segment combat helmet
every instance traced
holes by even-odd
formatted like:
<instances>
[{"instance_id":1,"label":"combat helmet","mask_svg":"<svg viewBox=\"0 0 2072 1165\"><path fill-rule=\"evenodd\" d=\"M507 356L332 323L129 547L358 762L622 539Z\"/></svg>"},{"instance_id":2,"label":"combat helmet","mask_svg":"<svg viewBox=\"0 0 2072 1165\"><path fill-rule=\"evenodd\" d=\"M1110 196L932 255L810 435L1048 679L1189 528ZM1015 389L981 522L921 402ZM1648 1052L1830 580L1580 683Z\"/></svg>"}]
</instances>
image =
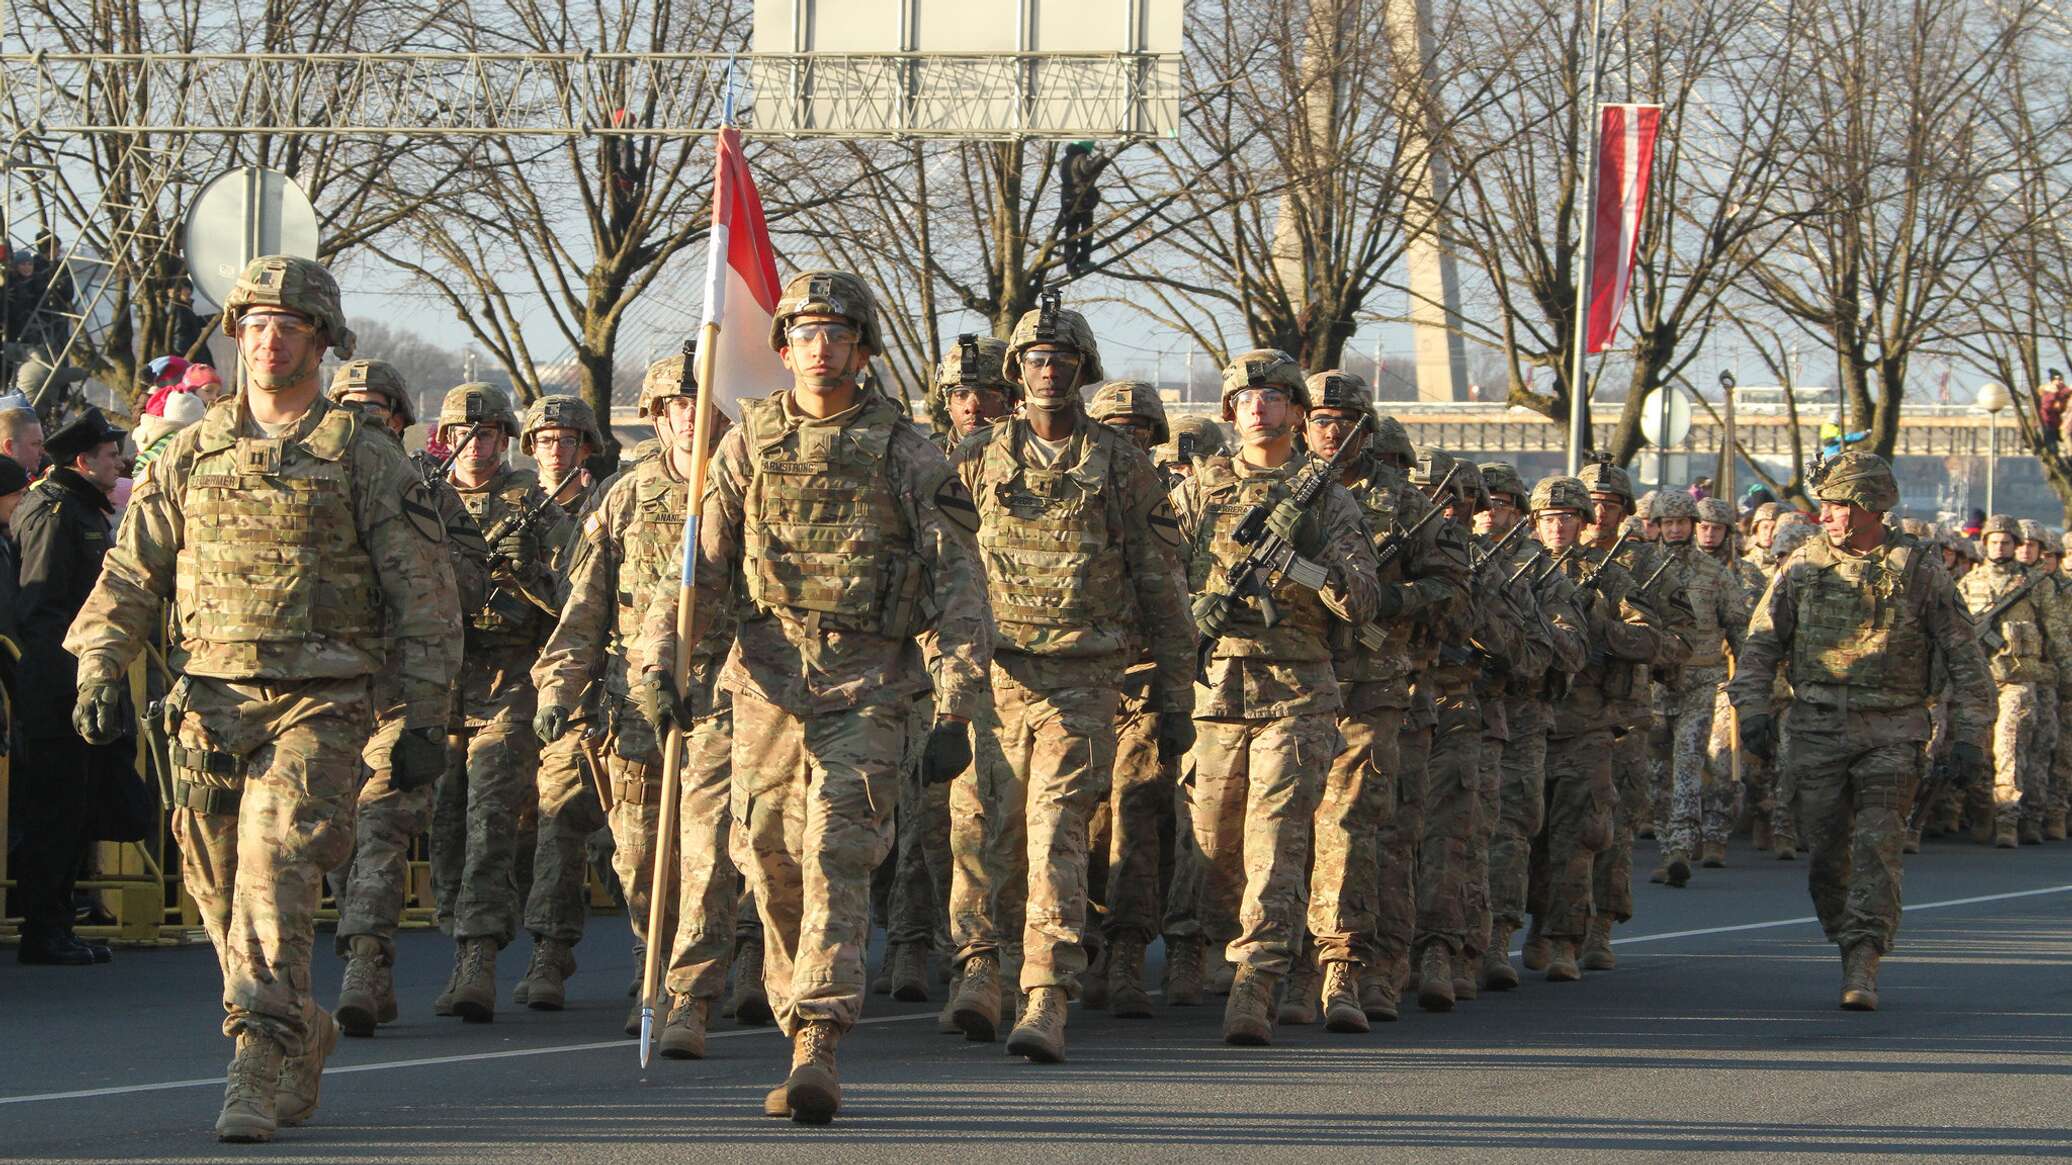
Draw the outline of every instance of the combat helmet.
<instances>
[{"instance_id":1,"label":"combat helmet","mask_svg":"<svg viewBox=\"0 0 2072 1165\"><path fill-rule=\"evenodd\" d=\"M668 398L680 396L693 397L697 396L695 342L685 344L685 351L653 362L646 368L636 402L636 415L645 418L661 416L661 402Z\"/></svg>"},{"instance_id":2,"label":"combat helmet","mask_svg":"<svg viewBox=\"0 0 2072 1165\"><path fill-rule=\"evenodd\" d=\"M936 366L933 387L938 398L946 398L951 390L960 387L993 388L1013 397L1017 392L1016 385L1005 375L1007 344L993 336L967 333L958 336L956 349L946 354Z\"/></svg>"},{"instance_id":3,"label":"combat helmet","mask_svg":"<svg viewBox=\"0 0 2072 1165\"><path fill-rule=\"evenodd\" d=\"M786 285L773 317L770 340L771 348L780 351L788 346L784 335L791 320L799 315L827 315L847 319L857 329L862 347L873 354L883 350L874 297L866 282L855 274L829 270L811 270L798 273Z\"/></svg>"},{"instance_id":4,"label":"combat helmet","mask_svg":"<svg viewBox=\"0 0 2072 1165\"><path fill-rule=\"evenodd\" d=\"M1878 512L1889 511L1900 503L1900 493L1890 465L1881 456L1862 450L1851 450L1830 461L1814 486L1813 493L1818 500L1850 504Z\"/></svg>"},{"instance_id":5,"label":"combat helmet","mask_svg":"<svg viewBox=\"0 0 2072 1165\"><path fill-rule=\"evenodd\" d=\"M1437 487L1441 481L1450 481L1449 488L1457 493L1460 474L1456 468L1456 461L1451 454L1437 446L1414 446L1414 461L1408 474L1412 484L1428 489Z\"/></svg>"},{"instance_id":6,"label":"combat helmet","mask_svg":"<svg viewBox=\"0 0 2072 1165\"><path fill-rule=\"evenodd\" d=\"M327 269L316 261L296 256L274 255L256 258L246 265L225 301L220 326L224 334L235 339L238 321L250 310L263 307L277 307L307 317L318 327L335 353L342 359L350 359L356 340L343 314L339 287Z\"/></svg>"},{"instance_id":7,"label":"combat helmet","mask_svg":"<svg viewBox=\"0 0 2072 1165\"><path fill-rule=\"evenodd\" d=\"M532 455L535 436L539 430L558 427L576 429L595 451L603 451L605 444L593 411L587 402L571 394L550 394L536 399L527 409L522 423L520 439L522 452Z\"/></svg>"},{"instance_id":8,"label":"combat helmet","mask_svg":"<svg viewBox=\"0 0 2072 1165\"><path fill-rule=\"evenodd\" d=\"M1633 515L1649 520L1654 520L1656 516L1653 511L1653 506L1659 490L1649 490L1639 496L1632 507Z\"/></svg>"},{"instance_id":9,"label":"combat helmet","mask_svg":"<svg viewBox=\"0 0 2072 1165\"><path fill-rule=\"evenodd\" d=\"M1586 517L1593 511L1588 488L1580 478L1565 476L1549 476L1536 483L1532 490L1528 506L1534 515L1547 511L1568 510Z\"/></svg>"},{"instance_id":10,"label":"combat helmet","mask_svg":"<svg viewBox=\"0 0 2072 1165\"><path fill-rule=\"evenodd\" d=\"M355 359L342 364L335 372L327 393L329 399L335 403L348 393L367 393L379 395L388 401L393 414L402 418L406 427L417 423L414 407L403 376L392 363L375 359Z\"/></svg>"},{"instance_id":11,"label":"combat helmet","mask_svg":"<svg viewBox=\"0 0 2072 1165\"><path fill-rule=\"evenodd\" d=\"M1372 448L1375 455L1383 461L1396 466L1407 468L1417 460L1416 450L1408 435L1406 427L1396 417L1383 415L1378 419Z\"/></svg>"},{"instance_id":12,"label":"combat helmet","mask_svg":"<svg viewBox=\"0 0 2072 1165\"><path fill-rule=\"evenodd\" d=\"M1979 537L1981 544L1988 535L1997 533L2010 535L2018 543L2023 540L2019 520L2011 515L2002 513L1990 516L1982 525Z\"/></svg>"},{"instance_id":13,"label":"combat helmet","mask_svg":"<svg viewBox=\"0 0 2072 1165\"><path fill-rule=\"evenodd\" d=\"M1634 492L1631 480L1625 470L1607 461L1593 461L1582 465L1577 476L1589 493L1608 493L1620 498L1627 509L1636 510Z\"/></svg>"},{"instance_id":14,"label":"combat helmet","mask_svg":"<svg viewBox=\"0 0 2072 1165\"><path fill-rule=\"evenodd\" d=\"M1170 440L1170 429L1163 405L1155 388L1146 382L1137 380L1118 380L1105 383L1097 389L1088 405L1088 414L1094 421L1105 421L1111 417L1136 416L1150 421L1152 426L1152 445L1165 444Z\"/></svg>"},{"instance_id":15,"label":"combat helmet","mask_svg":"<svg viewBox=\"0 0 2072 1165\"><path fill-rule=\"evenodd\" d=\"M1734 525L1735 515L1732 505L1722 498L1710 497L1699 500L1696 504L1697 521L1725 525Z\"/></svg>"},{"instance_id":16,"label":"combat helmet","mask_svg":"<svg viewBox=\"0 0 2072 1165\"><path fill-rule=\"evenodd\" d=\"M519 423L508 398L501 390L487 383L473 382L460 385L448 391L443 398L438 419L438 431L442 434L449 425L496 424L514 438L520 434Z\"/></svg>"},{"instance_id":17,"label":"combat helmet","mask_svg":"<svg viewBox=\"0 0 2072 1165\"><path fill-rule=\"evenodd\" d=\"M1514 505L1521 505L1527 501L1529 492L1513 464L1502 460L1480 463L1479 470L1487 491L1492 495L1500 493L1510 495Z\"/></svg>"},{"instance_id":18,"label":"combat helmet","mask_svg":"<svg viewBox=\"0 0 2072 1165\"><path fill-rule=\"evenodd\" d=\"M2018 540L2023 543L2034 542L2051 545L2053 540L2049 536L2048 532L2041 522L2031 519L2020 519Z\"/></svg>"},{"instance_id":19,"label":"combat helmet","mask_svg":"<svg viewBox=\"0 0 2072 1165\"><path fill-rule=\"evenodd\" d=\"M1171 421L1173 459L1196 463L1229 453L1229 443L1220 425L1211 418L1190 413Z\"/></svg>"},{"instance_id":20,"label":"combat helmet","mask_svg":"<svg viewBox=\"0 0 2072 1165\"><path fill-rule=\"evenodd\" d=\"M1490 494L1481 472L1475 463L1464 457L1455 460L1456 472L1453 489L1456 495L1467 506L1470 513L1485 511L1490 508Z\"/></svg>"},{"instance_id":21,"label":"combat helmet","mask_svg":"<svg viewBox=\"0 0 2072 1165\"><path fill-rule=\"evenodd\" d=\"M1045 344L1071 348L1080 356L1079 375L1072 389L1104 380L1105 376L1093 330L1080 312L1062 308L1058 291L1047 291L1042 294L1039 307L1024 313L1017 322L1011 334L1003 360L1006 379L1017 385L1023 384L1019 362L1026 349Z\"/></svg>"},{"instance_id":22,"label":"combat helmet","mask_svg":"<svg viewBox=\"0 0 2072 1165\"><path fill-rule=\"evenodd\" d=\"M1373 394L1364 379L1355 374L1337 368L1312 374L1304 381L1312 408L1339 410L1357 413L1371 411L1373 407Z\"/></svg>"},{"instance_id":23,"label":"combat helmet","mask_svg":"<svg viewBox=\"0 0 2072 1165\"><path fill-rule=\"evenodd\" d=\"M1698 503L1687 492L1680 490L1665 490L1654 493L1652 505L1647 513L1649 519L1657 522L1676 519L1689 519L1695 522L1699 517Z\"/></svg>"},{"instance_id":24,"label":"combat helmet","mask_svg":"<svg viewBox=\"0 0 2072 1165\"><path fill-rule=\"evenodd\" d=\"M1251 387L1272 387L1286 390L1297 404L1306 409L1310 403L1306 383L1300 368L1294 357L1279 349L1253 349L1240 354L1222 370L1220 399L1223 419L1235 420L1232 398L1239 392Z\"/></svg>"}]
</instances>

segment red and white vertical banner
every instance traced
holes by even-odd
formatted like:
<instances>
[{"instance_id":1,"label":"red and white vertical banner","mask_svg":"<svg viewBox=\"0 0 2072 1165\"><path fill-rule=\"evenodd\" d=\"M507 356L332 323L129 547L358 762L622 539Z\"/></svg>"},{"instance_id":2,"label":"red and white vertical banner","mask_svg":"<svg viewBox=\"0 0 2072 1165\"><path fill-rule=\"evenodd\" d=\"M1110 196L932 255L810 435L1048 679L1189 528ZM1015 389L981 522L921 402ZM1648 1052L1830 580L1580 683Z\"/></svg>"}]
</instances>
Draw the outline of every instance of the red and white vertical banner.
<instances>
[{"instance_id":1,"label":"red and white vertical banner","mask_svg":"<svg viewBox=\"0 0 2072 1165\"><path fill-rule=\"evenodd\" d=\"M1644 212L1662 107L1648 104L1612 104L1601 106L1601 126L1595 178L1589 306L1586 351L1595 355L1610 345L1625 307Z\"/></svg>"},{"instance_id":2,"label":"red and white vertical banner","mask_svg":"<svg viewBox=\"0 0 2072 1165\"><path fill-rule=\"evenodd\" d=\"M782 288L762 205L746 161L739 132L729 125L717 133L716 184L705 290L705 323L719 323L717 350L714 354L714 404L738 419L740 400L759 398L790 386L791 378L769 343L770 331Z\"/></svg>"}]
</instances>

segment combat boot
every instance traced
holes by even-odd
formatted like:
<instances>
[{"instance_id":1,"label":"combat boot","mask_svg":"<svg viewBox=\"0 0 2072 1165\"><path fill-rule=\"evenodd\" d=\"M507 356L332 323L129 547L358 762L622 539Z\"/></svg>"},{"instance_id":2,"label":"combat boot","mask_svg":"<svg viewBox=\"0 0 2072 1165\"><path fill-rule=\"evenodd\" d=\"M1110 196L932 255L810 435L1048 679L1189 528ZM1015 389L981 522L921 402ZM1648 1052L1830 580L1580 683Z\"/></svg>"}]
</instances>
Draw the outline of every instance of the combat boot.
<instances>
[{"instance_id":1,"label":"combat boot","mask_svg":"<svg viewBox=\"0 0 2072 1165\"><path fill-rule=\"evenodd\" d=\"M1079 974L1080 1000L1083 1007L1092 1010L1105 1010L1109 1004L1107 973L1109 962L1110 950L1105 946L1088 958L1086 969Z\"/></svg>"},{"instance_id":2,"label":"combat boot","mask_svg":"<svg viewBox=\"0 0 2072 1165\"><path fill-rule=\"evenodd\" d=\"M1204 998L1202 972L1203 940L1199 938L1167 939L1165 955L1165 1001L1168 1006L1200 1006Z\"/></svg>"},{"instance_id":3,"label":"combat boot","mask_svg":"<svg viewBox=\"0 0 2072 1165\"><path fill-rule=\"evenodd\" d=\"M1002 1001L1002 985L998 956L989 952L972 956L963 963L961 979L953 1000L953 1020L968 1041L991 1042L997 1039Z\"/></svg>"},{"instance_id":4,"label":"combat boot","mask_svg":"<svg viewBox=\"0 0 2072 1165\"><path fill-rule=\"evenodd\" d=\"M1876 979L1881 956L1870 942L1858 942L1843 951L1844 976L1841 1006L1844 1010L1875 1011L1878 1006Z\"/></svg>"},{"instance_id":5,"label":"combat boot","mask_svg":"<svg viewBox=\"0 0 2072 1165\"><path fill-rule=\"evenodd\" d=\"M1363 1013L1370 1020L1395 1023L1400 1017L1397 981L1392 966L1385 964L1365 968L1359 976L1360 1006Z\"/></svg>"},{"instance_id":6,"label":"combat boot","mask_svg":"<svg viewBox=\"0 0 2072 1165\"><path fill-rule=\"evenodd\" d=\"M1992 814L1989 812L1975 813L1971 826L1971 839L1976 845L1993 845L1995 830L1995 822Z\"/></svg>"},{"instance_id":7,"label":"combat boot","mask_svg":"<svg viewBox=\"0 0 2072 1165\"><path fill-rule=\"evenodd\" d=\"M1671 852L1664 865L1666 884L1673 888L1682 888L1688 884L1691 874L1691 866L1688 856L1680 852Z\"/></svg>"},{"instance_id":8,"label":"combat boot","mask_svg":"<svg viewBox=\"0 0 2072 1165\"><path fill-rule=\"evenodd\" d=\"M2046 841L2061 841L2068 839L2068 813L2066 808L2052 808L2047 812L2043 829L2043 835Z\"/></svg>"},{"instance_id":9,"label":"combat boot","mask_svg":"<svg viewBox=\"0 0 2072 1165\"><path fill-rule=\"evenodd\" d=\"M1517 971L1509 962L1508 947L1515 928L1498 923L1493 925L1488 949L1483 953L1480 969L1480 988L1494 991L1508 991L1516 988L1520 981Z\"/></svg>"},{"instance_id":10,"label":"combat boot","mask_svg":"<svg viewBox=\"0 0 2072 1165\"><path fill-rule=\"evenodd\" d=\"M1219 948L1214 954L1213 960L1205 959L1207 970L1205 981L1205 987L1208 993L1216 995L1228 995L1232 989L1237 968L1228 958L1225 952Z\"/></svg>"},{"instance_id":11,"label":"combat boot","mask_svg":"<svg viewBox=\"0 0 2072 1165\"><path fill-rule=\"evenodd\" d=\"M1150 997L1143 985L1144 942L1132 936L1125 936L1112 941L1108 949L1106 974L1110 1013L1117 1018L1149 1018L1153 1014Z\"/></svg>"},{"instance_id":12,"label":"combat boot","mask_svg":"<svg viewBox=\"0 0 2072 1165\"><path fill-rule=\"evenodd\" d=\"M337 1001L336 1019L344 1034L358 1038L371 1037L380 1023L393 1021L397 1014L391 971L385 960L379 940L372 935L355 935L349 941L349 955Z\"/></svg>"},{"instance_id":13,"label":"combat boot","mask_svg":"<svg viewBox=\"0 0 2072 1165\"><path fill-rule=\"evenodd\" d=\"M270 1141L276 1129L276 1097L285 1056L280 1045L267 1036L247 1030L237 1032L234 1057L229 1066L222 1110L215 1127L219 1142L252 1143Z\"/></svg>"},{"instance_id":14,"label":"combat boot","mask_svg":"<svg viewBox=\"0 0 2072 1165\"><path fill-rule=\"evenodd\" d=\"M454 996L460 982L462 965L464 961L465 949L462 944L456 944L454 965L447 981L440 994L434 1000L433 1009L435 1016L454 1016Z\"/></svg>"},{"instance_id":15,"label":"combat boot","mask_svg":"<svg viewBox=\"0 0 2072 1165\"><path fill-rule=\"evenodd\" d=\"M1701 863L1704 868L1722 868L1726 867L1727 847L1725 841L1706 841L1702 843L1701 858Z\"/></svg>"},{"instance_id":16,"label":"combat boot","mask_svg":"<svg viewBox=\"0 0 2072 1165\"><path fill-rule=\"evenodd\" d=\"M1773 842L1772 851L1775 858L1781 861L1795 861L1798 853L1798 843L1795 835L1788 832L1780 832L1775 835Z\"/></svg>"},{"instance_id":17,"label":"combat boot","mask_svg":"<svg viewBox=\"0 0 2072 1165\"><path fill-rule=\"evenodd\" d=\"M658 1042L658 1050L663 1057L674 1059L703 1059L711 1001L672 993L670 1012Z\"/></svg>"},{"instance_id":18,"label":"combat boot","mask_svg":"<svg viewBox=\"0 0 2072 1165\"><path fill-rule=\"evenodd\" d=\"M1007 1038L1005 1051L1010 1055L1020 1055L1035 1063L1062 1063L1065 1059L1065 1033L1067 1014L1066 990L1062 987L1044 986L1031 989L1028 993L1027 1007Z\"/></svg>"},{"instance_id":19,"label":"combat boot","mask_svg":"<svg viewBox=\"0 0 2072 1165\"><path fill-rule=\"evenodd\" d=\"M1472 1001L1477 998L1478 992L1475 975L1471 971L1478 960L1468 954L1464 951L1452 958L1452 984L1456 1002Z\"/></svg>"},{"instance_id":20,"label":"combat boot","mask_svg":"<svg viewBox=\"0 0 2072 1165\"><path fill-rule=\"evenodd\" d=\"M791 1114L788 1083L780 1085L766 1093L763 1104L763 1112L766 1117L781 1119L788 1118Z\"/></svg>"},{"instance_id":21,"label":"combat boot","mask_svg":"<svg viewBox=\"0 0 2072 1165\"><path fill-rule=\"evenodd\" d=\"M534 1010L559 1011L564 1009L566 998L565 980L577 969L572 945L558 939L535 937L528 968L513 993L513 1000Z\"/></svg>"},{"instance_id":22,"label":"combat boot","mask_svg":"<svg viewBox=\"0 0 2072 1165\"><path fill-rule=\"evenodd\" d=\"M946 998L938 1017L937 1030L939 1034L961 1035L962 1031L955 1019L957 1000L962 980L962 968L953 968L951 976L947 985Z\"/></svg>"},{"instance_id":23,"label":"combat boot","mask_svg":"<svg viewBox=\"0 0 2072 1165\"><path fill-rule=\"evenodd\" d=\"M1552 942L1545 978L1551 982L1572 982L1580 980L1581 976L1577 961L1577 945L1574 941L1557 939Z\"/></svg>"},{"instance_id":24,"label":"combat boot","mask_svg":"<svg viewBox=\"0 0 2072 1165\"><path fill-rule=\"evenodd\" d=\"M485 1023L494 1021L496 998L495 963L498 947L495 940L487 937L460 940L461 959L456 986L452 995L452 1008L465 1022Z\"/></svg>"},{"instance_id":25,"label":"combat boot","mask_svg":"<svg viewBox=\"0 0 2072 1165\"><path fill-rule=\"evenodd\" d=\"M1264 1046L1272 1043L1276 988L1278 976L1249 967L1236 968L1227 1002L1222 1032L1224 1043L1241 1046Z\"/></svg>"},{"instance_id":26,"label":"combat boot","mask_svg":"<svg viewBox=\"0 0 2072 1165\"><path fill-rule=\"evenodd\" d=\"M2013 818L1995 822L1993 837L1993 843L1996 848L2012 849L2018 847L2018 828Z\"/></svg>"},{"instance_id":27,"label":"combat boot","mask_svg":"<svg viewBox=\"0 0 2072 1165\"><path fill-rule=\"evenodd\" d=\"M1594 971L1607 971L1616 968L1616 959L1611 949L1612 920L1605 916L1594 916L1590 919L1581 951L1581 968Z\"/></svg>"},{"instance_id":28,"label":"combat boot","mask_svg":"<svg viewBox=\"0 0 2072 1165\"><path fill-rule=\"evenodd\" d=\"M1280 1024L1299 1026L1313 1024L1317 1018L1320 977L1314 960L1305 954L1295 959L1288 975L1277 1011L1277 1019Z\"/></svg>"},{"instance_id":29,"label":"combat boot","mask_svg":"<svg viewBox=\"0 0 2072 1165\"><path fill-rule=\"evenodd\" d=\"M1356 965L1348 961L1334 961L1324 964L1321 989L1325 1026L1328 1031L1347 1034L1367 1033L1370 1029L1370 1023L1359 998L1360 986Z\"/></svg>"},{"instance_id":30,"label":"combat boot","mask_svg":"<svg viewBox=\"0 0 2072 1165\"><path fill-rule=\"evenodd\" d=\"M771 1023L774 1019L764 984L764 954L761 940L758 936L741 942L737 947L733 969L733 982L729 1007L737 1023L747 1026L759 1026Z\"/></svg>"},{"instance_id":31,"label":"combat boot","mask_svg":"<svg viewBox=\"0 0 2072 1165\"><path fill-rule=\"evenodd\" d=\"M337 1046L340 1032L332 1014L317 1007L304 1055L284 1058L277 1080L275 1103L275 1118L278 1125L294 1126L301 1124L314 1115L318 1107L322 1072L327 1058Z\"/></svg>"},{"instance_id":32,"label":"combat boot","mask_svg":"<svg viewBox=\"0 0 2072 1165\"><path fill-rule=\"evenodd\" d=\"M840 1038L834 1022L815 1019L803 1024L795 1035L792 1068L785 1084L791 1119L802 1124L828 1124L838 1112L841 1100L841 1090L836 1069L836 1049Z\"/></svg>"},{"instance_id":33,"label":"combat boot","mask_svg":"<svg viewBox=\"0 0 2072 1165\"><path fill-rule=\"evenodd\" d=\"M1547 968L1551 954L1551 944L1542 932L1540 919L1535 915L1530 925L1522 951L1522 962L1525 969L1536 972L1543 971Z\"/></svg>"},{"instance_id":34,"label":"combat boot","mask_svg":"<svg viewBox=\"0 0 2072 1165\"><path fill-rule=\"evenodd\" d=\"M2025 816L2020 821L2018 827L2018 840L2021 845L2040 845L2043 841L2042 823L2039 817Z\"/></svg>"},{"instance_id":35,"label":"combat boot","mask_svg":"<svg viewBox=\"0 0 2072 1165\"><path fill-rule=\"evenodd\" d=\"M1452 1010L1456 1001L1452 979L1452 958L1450 950L1442 943L1434 941L1426 946L1419 964L1418 1003L1426 1011L1443 1012Z\"/></svg>"},{"instance_id":36,"label":"combat boot","mask_svg":"<svg viewBox=\"0 0 2072 1165\"><path fill-rule=\"evenodd\" d=\"M1751 823L1751 844L1759 853L1772 849L1774 838L1772 825L1766 815L1758 813Z\"/></svg>"},{"instance_id":37,"label":"combat boot","mask_svg":"<svg viewBox=\"0 0 2072 1165\"><path fill-rule=\"evenodd\" d=\"M921 943L902 943L894 946L890 958L891 993L895 999L904 1002L922 1002L928 999L927 969L928 947Z\"/></svg>"}]
</instances>

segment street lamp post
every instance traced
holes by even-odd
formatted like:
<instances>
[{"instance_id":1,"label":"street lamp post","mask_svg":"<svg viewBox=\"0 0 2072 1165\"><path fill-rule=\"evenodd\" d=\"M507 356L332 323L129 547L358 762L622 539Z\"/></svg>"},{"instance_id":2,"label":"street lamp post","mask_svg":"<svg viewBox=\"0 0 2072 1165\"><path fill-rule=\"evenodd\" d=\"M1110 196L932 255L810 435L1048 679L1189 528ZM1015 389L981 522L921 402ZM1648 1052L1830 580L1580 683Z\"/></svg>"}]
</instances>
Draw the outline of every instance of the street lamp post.
<instances>
[{"instance_id":1,"label":"street lamp post","mask_svg":"<svg viewBox=\"0 0 2072 1165\"><path fill-rule=\"evenodd\" d=\"M1988 469L1986 483L1986 511L1989 517L1995 513L1995 489L1997 473L1997 415L2012 402L2006 389L1996 382L1988 382L1980 386L1974 402L1989 413L1989 438Z\"/></svg>"}]
</instances>

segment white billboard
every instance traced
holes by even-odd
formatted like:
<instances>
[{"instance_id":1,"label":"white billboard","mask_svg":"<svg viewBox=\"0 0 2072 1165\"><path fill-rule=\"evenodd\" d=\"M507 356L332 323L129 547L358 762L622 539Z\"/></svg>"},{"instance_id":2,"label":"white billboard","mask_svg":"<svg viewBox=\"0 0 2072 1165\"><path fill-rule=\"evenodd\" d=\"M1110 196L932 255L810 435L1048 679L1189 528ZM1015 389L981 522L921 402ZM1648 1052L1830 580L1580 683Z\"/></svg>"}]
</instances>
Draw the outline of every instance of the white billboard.
<instances>
[{"instance_id":1,"label":"white billboard","mask_svg":"<svg viewBox=\"0 0 2072 1165\"><path fill-rule=\"evenodd\" d=\"M856 136L1041 137L1109 139L1171 136L1177 132L1184 0L757 0L753 42L751 124L761 132L849 133Z\"/></svg>"}]
</instances>

